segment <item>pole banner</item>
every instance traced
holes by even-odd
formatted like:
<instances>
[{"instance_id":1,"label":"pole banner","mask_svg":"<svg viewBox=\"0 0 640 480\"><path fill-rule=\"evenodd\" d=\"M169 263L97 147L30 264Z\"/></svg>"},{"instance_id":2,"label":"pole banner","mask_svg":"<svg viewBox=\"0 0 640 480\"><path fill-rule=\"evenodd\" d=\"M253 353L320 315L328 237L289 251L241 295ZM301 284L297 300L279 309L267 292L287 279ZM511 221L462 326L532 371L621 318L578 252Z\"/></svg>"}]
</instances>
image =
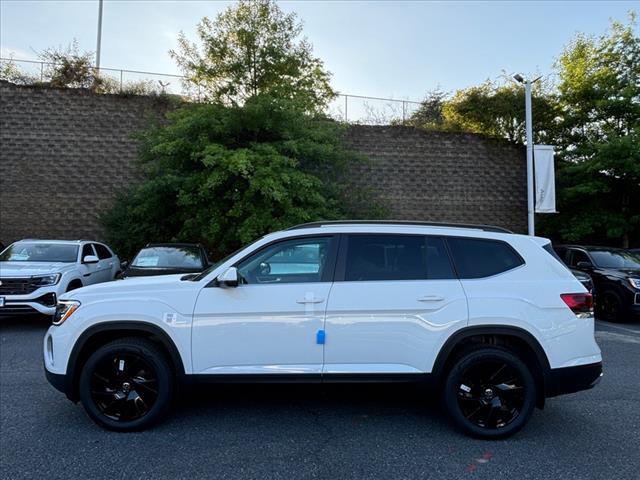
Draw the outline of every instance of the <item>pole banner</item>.
<instances>
[{"instance_id":1,"label":"pole banner","mask_svg":"<svg viewBox=\"0 0 640 480\"><path fill-rule=\"evenodd\" d=\"M534 145L534 161L535 183L535 213L557 213L556 208L555 182L554 159L554 147L550 145Z\"/></svg>"}]
</instances>

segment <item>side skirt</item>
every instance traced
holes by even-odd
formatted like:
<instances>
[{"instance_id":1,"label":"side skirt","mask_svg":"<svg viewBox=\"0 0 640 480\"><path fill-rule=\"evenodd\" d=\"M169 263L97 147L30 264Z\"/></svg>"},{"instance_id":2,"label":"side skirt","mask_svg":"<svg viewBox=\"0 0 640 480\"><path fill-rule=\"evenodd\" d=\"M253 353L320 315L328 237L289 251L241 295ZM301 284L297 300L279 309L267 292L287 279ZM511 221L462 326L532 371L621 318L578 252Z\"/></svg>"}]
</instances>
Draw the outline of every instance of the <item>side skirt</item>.
<instances>
[{"instance_id":1,"label":"side skirt","mask_svg":"<svg viewBox=\"0 0 640 480\"><path fill-rule=\"evenodd\" d=\"M423 383L432 384L434 375L428 373L408 374L404 373L400 374L371 374L331 373L329 374L197 374L185 375L185 379L190 383L195 384L242 384L265 383L269 384L288 383L316 384L323 383Z\"/></svg>"}]
</instances>

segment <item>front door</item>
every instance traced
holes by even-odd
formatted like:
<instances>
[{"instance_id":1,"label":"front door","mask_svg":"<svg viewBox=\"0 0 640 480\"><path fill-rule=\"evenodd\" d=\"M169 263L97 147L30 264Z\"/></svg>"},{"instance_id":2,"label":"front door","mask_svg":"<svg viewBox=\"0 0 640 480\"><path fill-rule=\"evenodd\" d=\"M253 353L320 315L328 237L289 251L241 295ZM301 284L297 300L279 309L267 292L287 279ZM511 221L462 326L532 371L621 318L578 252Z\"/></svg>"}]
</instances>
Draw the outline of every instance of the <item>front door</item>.
<instances>
[{"instance_id":1,"label":"front door","mask_svg":"<svg viewBox=\"0 0 640 480\"><path fill-rule=\"evenodd\" d=\"M261 248L236 264L240 280L238 287L207 287L200 292L194 309L192 352L194 374L320 374L323 361L323 328L325 312L335 265L336 243L334 236L307 236L278 241Z\"/></svg>"},{"instance_id":2,"label":"front door","mask_svg":"<svg viewBox=\"0 0 640 480\"><path fill-rule=\"evenodd\" d=\"M335 280L330 296L326 317L325 374L406 374L430 372L439 348L452 331L466 326L468 318L466 297L460 282L455 276L443 238L419 235L381 234L351 234L345 236L341 244Z\"/></svg>"}]
</instances>

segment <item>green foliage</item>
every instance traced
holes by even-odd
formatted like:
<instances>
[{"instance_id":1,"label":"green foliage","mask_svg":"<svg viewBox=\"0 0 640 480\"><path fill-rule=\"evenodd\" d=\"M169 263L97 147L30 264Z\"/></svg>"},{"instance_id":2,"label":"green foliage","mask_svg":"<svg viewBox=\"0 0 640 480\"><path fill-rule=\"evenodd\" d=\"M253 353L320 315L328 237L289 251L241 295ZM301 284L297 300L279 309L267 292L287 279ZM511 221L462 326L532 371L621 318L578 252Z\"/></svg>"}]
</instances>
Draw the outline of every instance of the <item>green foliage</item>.
<instances>
[{"instance_id":1,"label":"green foliage","mask_svg":"<svg viewBox=\"0 0 640 480\"><path fill-rule=\"evenodd\" d=\"M447 94L440 91L433 92L423 101L421 106L412 116L409 123L422 128L449 131L466 131L494 137L505 138L513 142L525 144L525 132L524 91L522 87L509 81L503 83L487 81L481 85L458 91L450 98ZM535 138L536 143L545 143L551 138L557 129L557 101L544 83L536 83L532 102L536 125Z\"/></svg>"},{"instance_id":2,"label":"green foliage","mask_svg":"<svg viewBox=\"0 0 640 480\"><path fill-rule=\"evenodd\" d=\"M92 64L93 60L93 54L89 52L80 52L77 40L74 39L72 43L65 48L50 48L45 50L39 54L41 60L48 63L46 75L51 86L65 88L82 88L99 90L103 82L94 68Z\"/></svg>"},{"instance_id":3,"label":"green foliage","mask_svg":"<svg viewBox=\"0 0 640 480\"><path fill-rule=\"evenodd\" d=\"M608 34L595 38L580 35L565 49L558 62L560 78L559 99L562 110L562 130L557 141L561 155L557 174L559 187L558 196L560 214L544 222L544 231L568 241L587 240L614 243L624 246L640 243L640 39L637 34L635 16L631 15L629 25L613 22Z\"/></svg>"},{"instance_id":4,"label":"green foliage","mask_svg":"<svg viewBox=\"0 0 640 480\"><path fill-rule=\"evenodd\" d=\"M344 127L332 121L305 114L292 101L259 95L248 99L243 106L225 106L218 104L189 105L168 114L168 124L153 128L141 135L141 166L147 179L138 187L121 197L103 219L113 246L125 255L130 255L143 244L150 241L198 241L209 246L217 255L221 256L268 232L308 221L339 218L348 213L346 198L348 186L342 179L348 162L358 161L359 157L345 148L342 141Z\"/></svg>"},{"instance_id":5,"label":"green foliage","mask_svg":"<svg viewBox=\"0 0 640 480\"><path fill-rule=\"evenodd\" d=\"M320 111L335 95L329 84L330 74L325 70L321 60L313 56L311 46L305 38L299 39L303 29L295 14L284 14L273 0L241 0L236 4L228 8L213 21L204 16L197 28L200 46L190 42L183 33L180 34L178 49L170 52L191 83L203 89L209 99L231 105L240 105L253 96L264 94L277 98L294 100L307 111Z\"/></svg>"},{"instance_id":6,"label":"green foliage","mask_svg":"<svg viewBox=\"0 0 640 480\"><path fill-rule=\"evenodd\" d=\"M439 130L445 129L445 120L443 111L444 107L448 100L449 95L440 89L436 89L428 92L418 108L411 116L406 123L409 125L421 128Z\"/></svg>"}]
</instances>

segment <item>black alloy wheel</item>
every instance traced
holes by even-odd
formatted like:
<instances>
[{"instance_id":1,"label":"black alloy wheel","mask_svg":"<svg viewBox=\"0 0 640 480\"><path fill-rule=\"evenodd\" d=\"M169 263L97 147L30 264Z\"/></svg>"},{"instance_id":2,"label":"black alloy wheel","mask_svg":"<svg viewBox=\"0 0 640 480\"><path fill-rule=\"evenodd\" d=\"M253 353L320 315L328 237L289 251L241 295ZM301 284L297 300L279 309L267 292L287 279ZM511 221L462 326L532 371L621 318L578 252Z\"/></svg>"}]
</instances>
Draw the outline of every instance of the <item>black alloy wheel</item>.
<instances>
[{"instance_id":1,"label":"black alloy wheel","mask_svg":"<svg viewBox=\"0 0 640 480\"><path fill-rule=\"evenodd\" d=\"M603 293L602 297L598 299L598 311L599 315L603 320L611 322L617 322L622 320L623 308L622 302L616 293L609 291Z\"/></svg>"},{"instance_id":2,"label":"black alloy wheel","mask_svg":"<svg viewBox=\"0 0 640 480\"><path fill-rule=\"evenodd\" d=\"M138 430L146 428L166 414L170 406L173 390L173 375L162 351L154 344L148 340L140 338L128 338L109 343L100 348L89 358L82 371L80 379L80 398L85 409L92 419L105 428L121 431Z\"/></svg>"},{"instance_id":3,"label":"black alloy wheel","mask_svg":"<svg viewBox=\"0 0 640 480\"><path fill-rule=\"evenodd\" d=\"M461 357L452 368L446 381L445 404L456 424L468 434L482 438L501 438L511 435L523 427L532 413L536 397L535 382L529 369L521 360L508 350L495 347L483 347L470 351Z\"/></svg>"}]
</instances>

